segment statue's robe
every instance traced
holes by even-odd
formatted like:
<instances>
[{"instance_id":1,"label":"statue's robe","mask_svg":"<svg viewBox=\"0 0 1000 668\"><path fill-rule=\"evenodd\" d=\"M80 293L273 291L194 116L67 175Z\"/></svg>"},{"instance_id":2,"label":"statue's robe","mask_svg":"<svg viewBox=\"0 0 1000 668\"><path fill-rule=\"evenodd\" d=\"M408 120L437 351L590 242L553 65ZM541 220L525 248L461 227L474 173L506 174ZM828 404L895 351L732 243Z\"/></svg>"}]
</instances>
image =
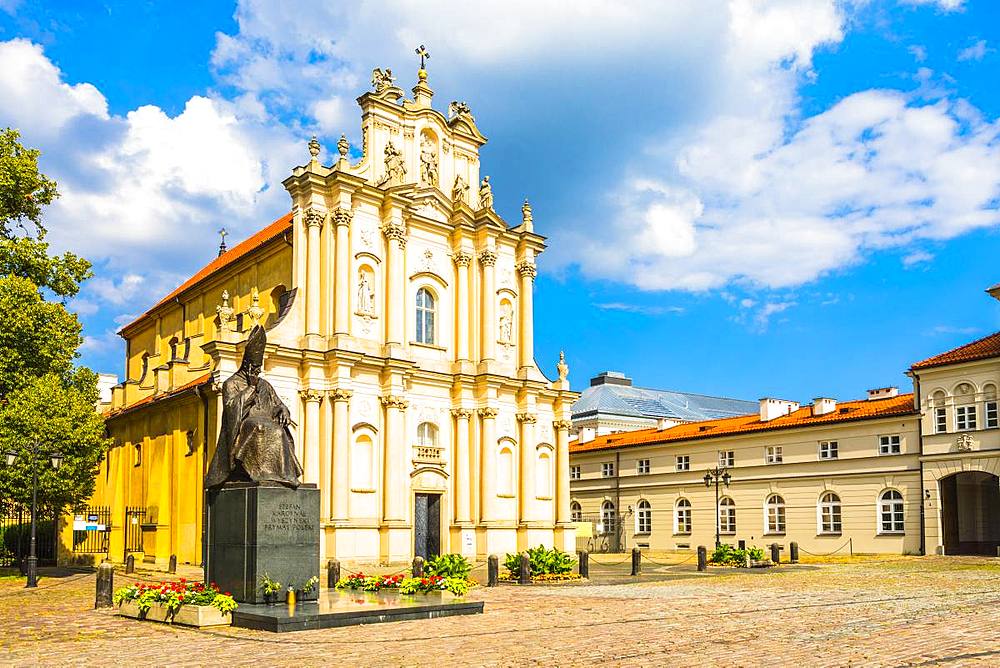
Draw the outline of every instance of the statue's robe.
<instances>
[{"instance_id":1,"label":"statue's robe","mask_svg":"<svg viewBox=\"0 0 1000 668\"><path fill-rule=\"evenodd\" d=\"M280 415L288 416L288 410L267 381L259 377L255 386L250 383L247 372L242 369L223 383L223 413L217 448L205 480L206 487L216 487L230 480L250 480L258 482L277 482L293 488L298 487L302 469L295 455L293 438L287 426L283 426L277 421Z\"/></svg>"}]
</instances>

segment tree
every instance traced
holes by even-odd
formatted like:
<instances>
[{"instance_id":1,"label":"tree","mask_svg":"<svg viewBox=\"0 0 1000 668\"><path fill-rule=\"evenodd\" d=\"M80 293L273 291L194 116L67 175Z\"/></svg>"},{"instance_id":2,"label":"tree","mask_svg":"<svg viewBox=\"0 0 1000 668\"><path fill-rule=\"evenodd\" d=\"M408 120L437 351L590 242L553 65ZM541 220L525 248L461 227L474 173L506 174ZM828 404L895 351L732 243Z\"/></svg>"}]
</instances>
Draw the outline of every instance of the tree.
<instances>
[{"instance_id":1,"label":"tree","mask_svg":"<svg viewBox=\"0 0 1000 668\"><path fill-rule=\"evenodd\" d=\"M36 442L43 457L37 464L39 504L60 510L80 503L92 495L97 467L109 444L103 420L94 408L98 399L96 373L77 364L83 327L64 301L78 293L81 282L91 276L90 263L74 254L50 255L41 210L58 196L57 184L38 171L39 151L21 146L16 130L0 130L0 453L14 450L21 453L13 466L0 466L0 500L28 503L31 498L32 464L26 450ZM46 465L48 454L57 452L64 456L63 466L57 471Z\"/></svg>"}]
</instances>

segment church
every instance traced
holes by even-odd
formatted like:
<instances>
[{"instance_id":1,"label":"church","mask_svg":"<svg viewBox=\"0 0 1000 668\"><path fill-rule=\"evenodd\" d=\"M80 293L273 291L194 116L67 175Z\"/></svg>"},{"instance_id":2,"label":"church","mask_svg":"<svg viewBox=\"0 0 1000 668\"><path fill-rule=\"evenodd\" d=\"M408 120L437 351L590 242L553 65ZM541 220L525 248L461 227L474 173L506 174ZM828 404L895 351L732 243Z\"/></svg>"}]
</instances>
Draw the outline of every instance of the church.
<instances>
[{"instance_id":1,"label":"church","mask_svg":"<svg viewBox=\"0 0 1000 668\"><path fill-rule=\"evenodd\" d=\"M451 101L446 115L434 108L427 73L422 64L409 100L389 70L374 70L371 90L359 97L363 146L356 161L346 136L341 137L333 160L324 162L316 138L308 143L309 159L282 182L291 201L289 212L232 248L221 247L219 256L119 332L126 343L126 379L113 388L105 416L114 444L101 466L90 507L78 510L73 525L101 518L109 529L100 542L66 524L60 558L66 561L122 560L127 553L150 562L203 563L206 498L203 480L216 446L221 420L221 384L237 370L248 333L258 323L268 331L263 375L289 410L303 482L317 485L321 493L321 557L361 563L404 562L418 556L457 552L476 560L541 544L572 550L576 542L570 514L568 449L571 407L578 396L569 390L567 366L560 360L552 381L535 365L532 294L538 257L546 240L534 232L531 205L525 200L517 226L511 226L494 210L491 178L480 169L479 150L486 142L466 102Z\"/></svg>"}]
</instances>

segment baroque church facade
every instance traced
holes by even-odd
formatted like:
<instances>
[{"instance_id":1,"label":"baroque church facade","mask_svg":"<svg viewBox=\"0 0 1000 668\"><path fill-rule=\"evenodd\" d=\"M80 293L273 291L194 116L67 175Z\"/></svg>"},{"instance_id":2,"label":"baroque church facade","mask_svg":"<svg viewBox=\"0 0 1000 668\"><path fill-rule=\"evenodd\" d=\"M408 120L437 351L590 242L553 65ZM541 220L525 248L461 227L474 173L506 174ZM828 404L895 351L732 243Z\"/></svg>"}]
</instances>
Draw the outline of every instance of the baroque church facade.
<instances>
[{"instance_id":1,"label":"baroque church facade","mask_svg":"<svg viewBox=\"0 0 1000 668\"><path fill-rule=\"evenodd\" d=\"M388 71L374 70L371 90L360 97L363 145L360 159L354 163L347 138L341 137L333 165L322 165L318 141L309 142L310 160L282 182L292 201L289 213L220 256L120 332L127 343L126 380L113 389L106 422L115 442L101 468L91 509L103 509L111 520L107 554L114 560L139 551L147 561L201 563L206 499L202 481L219 432L222 382L237 370L246 336L256 322L268 329L264 375L290 410L304 481L321 489L321 556L356 562L400 562L422 555L456 552L475 559L541 544L573 550L569 489L570 408L578 396L569 390L566 365L559 363L555 381L543 374L534 360L532 290L544 238L534 232L531 208L525 200L520 223L511 227L494 210L490 179L480 170L479 149L486 142L465 102L452 102L446 115L433 108L426 70L420 68L412 99L406 99ZM64 550L71 559L76 545L67 526Z\"/></svg>"}]
</instances>

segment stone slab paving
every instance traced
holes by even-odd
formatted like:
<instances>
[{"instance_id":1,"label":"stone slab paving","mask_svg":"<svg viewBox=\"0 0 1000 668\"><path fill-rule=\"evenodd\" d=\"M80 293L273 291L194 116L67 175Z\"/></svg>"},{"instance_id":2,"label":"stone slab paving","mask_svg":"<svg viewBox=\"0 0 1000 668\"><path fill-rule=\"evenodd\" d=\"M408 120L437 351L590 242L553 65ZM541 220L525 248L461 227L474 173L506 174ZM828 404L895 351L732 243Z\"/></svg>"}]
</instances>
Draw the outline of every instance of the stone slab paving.
<instances>
[{"instance_id":1,"label":"stone slab paving","mask_svg":"<svg viewBox=\"0 0 1000 668\"><path fill-rule=\"evenodd\" d=\"M772 569L762 573L721 572L705 577L684 576L632 584L476 588L469 597L486 602L484 615L276 635L239 629L200 631L117 618L108 611L93 611L94 575L87 573L67 573L43 579L38 590L26 591L20 581L0 580L0 666L208 665L345 666L737 666L861 666L1000 665L1000 559L925 557ZM116 574L116 585L126 581L124 574ZM139 571L137 578L160 576Z\"/></svg>"}]
</instances>

